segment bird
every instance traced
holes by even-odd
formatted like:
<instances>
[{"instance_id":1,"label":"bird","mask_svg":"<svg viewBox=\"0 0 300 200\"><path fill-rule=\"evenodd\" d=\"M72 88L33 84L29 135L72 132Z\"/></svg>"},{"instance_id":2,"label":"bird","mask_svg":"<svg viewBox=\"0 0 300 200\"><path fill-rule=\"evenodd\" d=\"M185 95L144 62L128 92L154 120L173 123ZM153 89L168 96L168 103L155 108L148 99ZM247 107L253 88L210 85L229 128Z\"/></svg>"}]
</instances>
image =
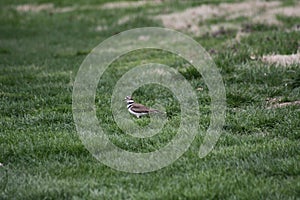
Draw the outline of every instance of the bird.
<instances>
[{"instance_id":1,"label":"bird","mask_svg":"<svg viewBox=\"0 0 300 200\"><path fill-rule=\"evenodd\" d=\"M151 109L141 104L135 103L132 97L130 96L126 96L125 99L127 103L127 108L130 113L134 115L138 118L140 118L142 116L147 115L151 113L161 113L160 111L155 109Z\"/></svg>"}]
</instances>

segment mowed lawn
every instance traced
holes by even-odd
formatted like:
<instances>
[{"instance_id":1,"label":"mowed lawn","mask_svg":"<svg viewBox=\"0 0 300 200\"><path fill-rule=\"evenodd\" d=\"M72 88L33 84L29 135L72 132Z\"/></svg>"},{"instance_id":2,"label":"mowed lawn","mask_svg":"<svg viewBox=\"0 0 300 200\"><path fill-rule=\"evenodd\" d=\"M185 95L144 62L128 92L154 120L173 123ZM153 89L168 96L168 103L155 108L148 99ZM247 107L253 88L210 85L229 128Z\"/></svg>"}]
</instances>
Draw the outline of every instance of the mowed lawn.
<instances>
[{"instance_id":1,"label":"mowed lawn","mask_svg":"<svg viewBox=\"0 0 300 200\"><path fill-rule=\"evenodd\" d=\"M21 1L13 0L1 0L0 5L0 163L4 166L0 166L0 199L296 199L300 197L300 53L300 4L295 0L248 3L252 1L212 1L205 4L201 1L149 1L115 2L103 0L56 1L34 0ZM227 104L226 121L222 134L213 151L206 158L199 159L198 153L204 134L197 135L187 152L171 165L155 172L136 174L117 171L106 166L93 157L82 143L76 130L72 112L72 96L73 84L80 65L92 49L106 39L123 31L139 27L162 27L173 28L192 37L204 47L214 60L222 76L226 91ZM151 152L164 146L175 136L180 120L180 105L172 93L165 88L154 85L143 86L134 93L135 98L141 103L152 106L157 98L165 106L169 120L160 134L148 139L137 139L123 133L114 121L110 107L110 100L115 84L123 74L138 65L153 62L167 65L179 71L195 90L199 103L199 110L201 114L199 133L203 133L209 126L210 114L210 99L207 86L199 73L185 60L178 56L159 50L149 49L129 53L116 60L104 74L98 85L95 102L99 121L113 143L127 151L138 152ZM149 118L137 119L131 116L137 125L146 126L149 122Z\"/></svg>"}]
</instances>

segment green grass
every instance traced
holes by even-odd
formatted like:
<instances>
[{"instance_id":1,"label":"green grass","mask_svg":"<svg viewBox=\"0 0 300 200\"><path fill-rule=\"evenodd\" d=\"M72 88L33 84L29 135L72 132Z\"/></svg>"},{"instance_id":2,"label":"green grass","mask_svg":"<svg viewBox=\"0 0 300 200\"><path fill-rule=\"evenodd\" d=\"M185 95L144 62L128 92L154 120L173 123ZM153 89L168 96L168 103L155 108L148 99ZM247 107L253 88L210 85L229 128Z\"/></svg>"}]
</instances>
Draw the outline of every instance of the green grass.
<instances>
[{"instance_id":1,"label":"green grass","mask_svg":"<svg viewBox=\"0 0 300 200\"><path fill-rule=\"evenodd\" d=\"M18 1L1 1L0 12L0 162L4 164L7 171L8 179L5 191L0 191L0 199L298 199L300 194L300 151L299 146L300 132L299 128L300 120L299 106L292 106L275 109L267 109L266 98L280 98L284 101L294 101L300 99L299 76L299 64L287 67L269 65L250 58L252 53L258 56L275 53L284 54L296 53L299 46L300 33L295 31L288 32L284 30L298 23L298 18L277 17L284 24L280 27L261 24L250 24L249 36L242 38L240 42L232 42L236 33L223 34L216 37L205 35L194 38L208 51L213 51L212 56L222 75L226 89L227 103L226 123L221 136L215 148L207 157L200 159L197 154L204 135L198 135L187 152L171 165L158 171L142 174L131 174L114 170L98 162L83 145L76 131L72 113L72 87L79 67L88 53L103 40L115 34L132 28L148 26L162 26L161 22L152 19L150 13L153 8L158 12L170 12L201 4L195 1L186 4L179 2L173 5L167 2L161 5L147 5L143 8L131 8L111 10L100 10L94 9L52 14L46 11L37 13L19 13L12 6L22 4ZM125 72L142 63L153 62L166 64L176 69L189 81L193 88L203 88L203 91L196 91L200 103L201 120L199 124L202 131L208 128L210 115L208 90L200 74L184 60L174 55L157 50L144 50L123 56L111 65L99 83L96 96L97 116L102 123L110 138L118 146L132 152L149 152L166 145L174 136L180 120L180 104L166 88L149 85L142 87L134 93L136 101L152 106L157 98L162 102L168 113L168 122L160 135L147 139L136 139L124 134L114 122L110 109L110 96L117 81ZM148 118L132 119L142 127L150 123ZM128 22L118 26L117 20L128 15L133 16ZM55 6L71 6L73 1L54 1ZM98 4L97 1L77 1L75 5ZM215 24L225 19L210 19L206 23ZM94 31L99 25L108 27L102 31ZM26 3L42 3L47 1L41 0L31 0ZM247 18L238 18L237 23L244 23Z\"/></svg>"}]
</instances>

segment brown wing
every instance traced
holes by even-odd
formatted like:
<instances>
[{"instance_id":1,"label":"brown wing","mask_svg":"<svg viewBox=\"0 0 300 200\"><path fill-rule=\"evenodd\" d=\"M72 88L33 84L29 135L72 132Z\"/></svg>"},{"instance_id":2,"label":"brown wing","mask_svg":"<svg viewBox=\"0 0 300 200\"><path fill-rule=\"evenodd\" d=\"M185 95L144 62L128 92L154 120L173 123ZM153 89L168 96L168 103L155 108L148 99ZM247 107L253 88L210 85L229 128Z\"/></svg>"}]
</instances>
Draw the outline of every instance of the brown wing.
<instances>
[{"instance_id":1,"label":"brown wing","mask_svg":"<svg viewBox=\"0 0 300 200\"><path fill-rule=\"evenodd\" d=\"M141 104L133 103L131 108L132 110L133 111L139 113L148 113L150 109L145 106Z\"/></svg>"}]
</instances>

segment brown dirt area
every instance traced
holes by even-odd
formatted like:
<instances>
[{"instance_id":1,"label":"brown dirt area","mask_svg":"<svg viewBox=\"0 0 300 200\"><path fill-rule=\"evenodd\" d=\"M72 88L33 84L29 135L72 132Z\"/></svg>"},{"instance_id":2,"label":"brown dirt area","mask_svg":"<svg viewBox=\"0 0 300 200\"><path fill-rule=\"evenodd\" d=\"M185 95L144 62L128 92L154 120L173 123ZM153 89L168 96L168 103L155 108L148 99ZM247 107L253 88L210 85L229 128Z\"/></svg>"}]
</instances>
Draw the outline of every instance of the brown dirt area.
<instances>
[{"instance_id":1,"label":"brown dirt area","mask_svg":"<svg viewBox=\"0 0 300 200\"><path fill-rule=\"evenodd\" d=\"M269 55L264 55L261 59L261 61L265 63L278 65L285 66L289 66L293 64L300 64L300 53L296 53L298 54L286 55L275 55L277 54Z\"/></svg>"},{"instance_id":2,"label":"brown dirt area","mask_svg":"<svg viewBox=\"0 0 300 200\"><path fill-rule=\"evenodd\" d=\"M247 1L239 3L222 3L218 5L202 5L197 7L189 8L183 11L169 14L160 15L154 18L161 20L165 27L169 28L183 31L187 31L195 35L199 35L212 31L210 26L199 26L200 22L206 23L204 22L209 19L216 18L235 19L241 17L247 17L250 21L258 23L262 23L273 24L279 25L281 23L276 19L276 15L295 16L300 16L300 2L296 6L286 7L282 7L280 2L276 1L270 1L266 2L260 1ZM225 25L223 24L219 25L219 27L228 27L241 26L236 23L226 23ZM216 30L217 25L212 28Z\"/></svg>"}]
</instances>

